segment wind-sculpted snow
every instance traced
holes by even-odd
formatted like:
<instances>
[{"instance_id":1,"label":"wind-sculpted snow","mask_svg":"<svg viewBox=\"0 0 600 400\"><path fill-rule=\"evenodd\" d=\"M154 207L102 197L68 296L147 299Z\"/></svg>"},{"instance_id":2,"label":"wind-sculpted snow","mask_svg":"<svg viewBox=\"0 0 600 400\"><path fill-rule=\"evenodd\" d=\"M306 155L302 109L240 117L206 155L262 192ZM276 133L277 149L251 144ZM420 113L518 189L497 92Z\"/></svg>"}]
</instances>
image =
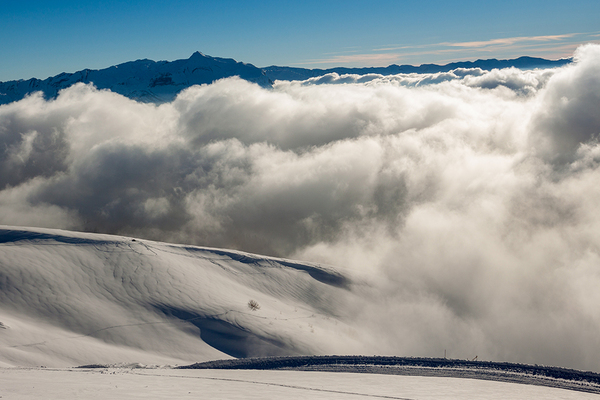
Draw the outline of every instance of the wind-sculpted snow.
<instances>
[{"instance_id":1,"label":"wind-sculpted snow","mask_svg":"<svg viewBox=\"0 0 600 400\"><path fill-rule=\"evenodd\" d=\"M269 90L235 77L187 89L172 102L159 105L143 104L82 83L71 87L49 102L37 95L0 107L0 223L37 226L125 235L160 241L233 249L336 266L343 279L329 273L324 280L306 270L296 272L329 289L349 293L356 302L336 301L331 307L355 333L362 350L355 353L412 356L447 356L551 365L600 371L600 268L600 145L600 46L590 44L577 50L573 63L554 69L522 71L514 68L489 71L461 68L441 73L355 76L331 75L321 81L277 82ZM156 306L173 308L172 319L189 309L170 304ZM282 295L289 290L283 285L277 289Z\"/></svg>"},{"instance_id":2,"label":"wind-sculpted snow","mask_svg":"<svg viewBox=\"0 0 600 400\"><path fill-rule=\"evenodd\" d=\"M352 300L348 291L315 280L309 273L320 269L322 276L340 276L328 268L307 264L294 264L286 261L236 252L164 244L118 237L50 230L26 230L4 227L0 231L0 319L5 329L0 334L0 362L16 365L71 365L95 362L171 362L218 358L229 355L240 357L266 355L318 354L331 347L348 350L357 342L347 335L352 330L339 320L339 303ZM262 306L251 311L246 304L252 299Z\"/></svg>"}]
</instances>

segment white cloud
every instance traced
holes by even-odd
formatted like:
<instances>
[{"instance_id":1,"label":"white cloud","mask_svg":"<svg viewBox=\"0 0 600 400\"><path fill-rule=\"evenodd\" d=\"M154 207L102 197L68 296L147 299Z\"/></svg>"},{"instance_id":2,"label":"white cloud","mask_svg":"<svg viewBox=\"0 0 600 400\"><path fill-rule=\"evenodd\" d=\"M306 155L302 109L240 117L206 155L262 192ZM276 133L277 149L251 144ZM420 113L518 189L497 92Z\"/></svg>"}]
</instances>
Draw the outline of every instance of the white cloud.
<instances>
[{"instance_id":1,"label":"white cloud","mask_svg":"<svg viewBox=\"0 0 600 400\"><path fill-rule=\"evenodd\" d=\"M567 69L552 77L550 83L539 100L539 109L533 116L533 123L531 139L531 145L537 148L538 154L548 160L561 163L574 161L577 151L581 144L597 138L600 133L600 115L597 110L600 102L600 93L597 89L600 84L600 53L597 45L587 45L579 48L575 54L575 58L578 63L578 67L573 69Z\"/></svg>"},{"instance_id":2,"label":"white cloud","mask_svg":"<svg viewBox=\"0 0 600 400\"><path fill-rule=\"evenodd\" d=\"M445 348L455 357L480 357L600 369L598 294L600 275L596 272L600 246L600 167L600 116L600 47L592 45L578 49L575 64L551 71L458 70L442 74L357 77L333 75L305 82L278 82L271 91L235 78L185 90L174 102L158 106L143 104L80 84L63 91L56 100L45 102L39 95L0 107L0 223L77 228L257 252L326 262L351 271L358 283L353 288L365 302L352 312L370 321L363 326L381 352L406 355L442 355Z\"/></svg>"}]
</instances>

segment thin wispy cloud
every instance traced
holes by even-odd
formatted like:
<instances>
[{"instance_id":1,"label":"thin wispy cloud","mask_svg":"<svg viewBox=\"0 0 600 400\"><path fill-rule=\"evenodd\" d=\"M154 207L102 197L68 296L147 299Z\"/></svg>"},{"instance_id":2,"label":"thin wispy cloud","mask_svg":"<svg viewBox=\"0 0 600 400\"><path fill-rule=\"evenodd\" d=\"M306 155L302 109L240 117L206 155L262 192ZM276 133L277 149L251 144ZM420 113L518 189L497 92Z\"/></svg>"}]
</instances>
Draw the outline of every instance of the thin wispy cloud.
<instances>
[{"instance_id":1,"label":"thin wispy cloud","mask_svg":"<svg viewBox=\"0 0 600 400\"><path fill-rule=\"evenodd\" d=\"M439 44L442 45L456 47L479 48L484 47L502 45L511 45L523 42L537 42L560 41L578 35L575 33L570 33L572 34L539 36L523 37L515 37L494 39L485 41L477 41L463 42L449 43L447 42Z\"/></svg>"},{"instance_id":2,"label":"thin wispy cloud","mask_svg":"<svg viewBox=\"0 0 600 400\"><path fill-rule=\"evenodd\" d=\"M509 58L530 55L548 58L562 58L569 57L575 50L579 46L586 43L598 43L599 32L590 32L588 33L571 33L554 35L522 36L499 38L478 41L448 42L441 42L418 45L392 44L371 49L353 50L351 55L338 53L333 57L326 53L322 59L305 60L295 64L300 65L321 65L342 66L346 65L359 66L389 65L394 63L403 64L420 64L424 62L414 62L414 60L423 60L427 63L433 62L438 63L477 59L488 53L490 58Z\"/></svg>"}]
</instances>

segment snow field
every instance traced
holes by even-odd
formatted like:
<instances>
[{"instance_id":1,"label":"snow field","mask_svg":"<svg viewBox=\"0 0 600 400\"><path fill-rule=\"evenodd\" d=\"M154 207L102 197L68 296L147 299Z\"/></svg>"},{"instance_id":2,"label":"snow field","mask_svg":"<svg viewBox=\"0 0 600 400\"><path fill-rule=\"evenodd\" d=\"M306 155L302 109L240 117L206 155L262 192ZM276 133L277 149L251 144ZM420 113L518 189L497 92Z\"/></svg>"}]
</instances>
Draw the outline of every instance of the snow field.
<instances>
[{"instance_id":1,"label":"snow field","mask_svg":"<svg viewBox=\"0 0 600 400\"><path fill-rule=\"evenodd\" d=\"M0 369L0 397L11 399L55 399L68 400L73 399L140 398L167 399L179 398L244 399L284 398L289 399L357 399L378 398L412 400L493 400L508 399L519 400L542 399L550 400L589 399L599 399L598 395L538 386L468 379L340 373L284 371L238 371L149 369L132 369L126 368L91 370L57 369L12 369Z\"/></svg>"}]
</instances>

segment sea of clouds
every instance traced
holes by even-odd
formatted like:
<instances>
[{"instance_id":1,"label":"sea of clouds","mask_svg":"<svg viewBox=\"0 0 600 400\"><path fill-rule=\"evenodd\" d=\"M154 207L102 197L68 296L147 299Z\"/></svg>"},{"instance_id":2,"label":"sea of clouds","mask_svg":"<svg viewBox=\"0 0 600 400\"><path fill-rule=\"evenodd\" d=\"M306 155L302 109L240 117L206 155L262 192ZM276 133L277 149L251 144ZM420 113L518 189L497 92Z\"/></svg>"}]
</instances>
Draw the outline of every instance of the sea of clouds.
<instances>
[{"instance_id":1,"label":"sea of clouds","mask_svg":"<svg viewBox=\"0 0 600 400\"><path fill-rule=\"evenodd\" d=\"M558 365L600 370L600 45L585 45L576 50L574 64L553 70L456 70L448 73L383 76L328 75L302 82L278 82L269 90L234 77L184 90L173 102L159 105L141 103L79 83L49 101L38 94L0 107L0 224L49 227L129 235L158 240L227 248L333 264L355 278L352 290L363 299L350 312L365 341L365 350L382 354L428 356L471 357Z\"/></svg>"}]
</instances>

